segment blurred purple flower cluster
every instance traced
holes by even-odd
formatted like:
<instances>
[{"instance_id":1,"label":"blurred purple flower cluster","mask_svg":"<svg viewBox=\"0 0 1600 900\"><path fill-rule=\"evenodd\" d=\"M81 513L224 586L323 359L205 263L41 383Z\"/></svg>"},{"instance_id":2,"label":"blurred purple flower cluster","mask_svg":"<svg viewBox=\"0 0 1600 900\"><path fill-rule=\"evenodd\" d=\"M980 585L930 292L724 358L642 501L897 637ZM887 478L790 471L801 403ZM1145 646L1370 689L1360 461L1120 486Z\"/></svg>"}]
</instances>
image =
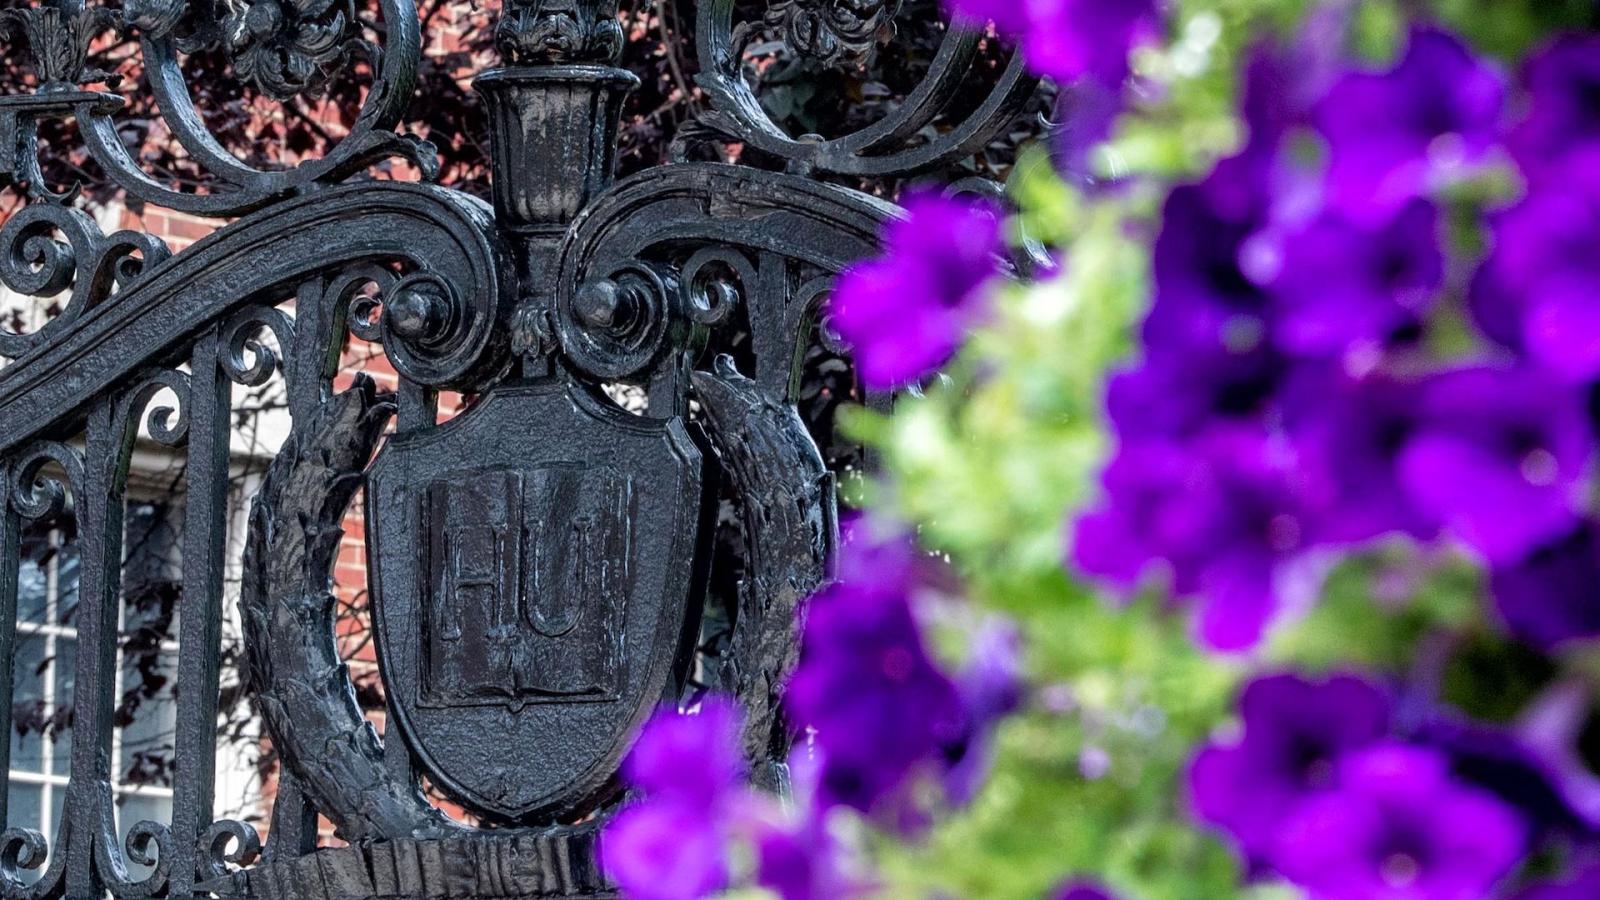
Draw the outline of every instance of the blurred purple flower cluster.
<instances>
[{"instance_id":1,"label":"blurred purple flower cluster","mask_svg":"<svg viewBox=\"0 0 1600 900\"><path fill-rule=\"evenodd\" d=\"M738 740L742 714L728 698L710 694L692 715L664 707L646 723L624 764L624 776L641 796L618 813L604 831L600 852L601 865L628 896L649 900L692 900L730 888L734 874L730 860L734 846L746 847L755 864L751 879L788 900L853 896L866 885L854 876L855 861L827 830L826 810L807 800L808 791L799 792L795 810L784 810L777 799L748 786Z\"/></svg>"},{"instance_id":2,"label":"blurred purple flower cluster","mask_svg":"<svg viewBox=\"0 0 1600 900\"><path fill-rule=\"evenodd\" d=\"M1489 566L1497 605L1514 633L1543 645L1600 632L1600 526L1594 524L1591 469L1595 434L1586 396L1600 369L1600 180L1592 175L1600 155L1600 40L1571 38L1547 48L1527 66L1515 114L1501 73L1445 31L1417 27L1398 61L1384 72L1299 66L1296 51L1259 49L1246 71L1247 145L1203 181L1171 191L1154 251L1155 300L1143 327L1144 360L1114 379L1106 401L1120 447L1104 476L1105 503L1077 523L1072 556L1083 569L1131 590L1155 569L1164 572L1176 594L1195 599L1199 636L1211 647L1234 652L1254 647L1275 615L1303 594L1330 555L1383 536L1450 540ZM1470 318L1489 339L1470 352L1442 352L1443 332L1462 318L1447 301L1460 261L1448 242L1439 196L1509 152L1529 185L1524 199L1491 217L1491 250L1471 280Z\"/></svg>"},{"instance_id":3,"label":"blurred purple flower cluster","mask_svg":"<svg viewBox=\"0 0 1600 900\"><path fill-rule=\"evenodd\" d=\"M883 255L851 267L840 276L832 295L829 324L852 348L858 376L871 389L893 389L915 382L949 360L972 327L980 323L986 309L986 284L998 273L997 256L1003 248L1000 211L983 201L916 193L904 199L905 218L888 223L883 234Z\"/></svg>"},{"instance_id":4,"label":"blurred purple flower cluster","mask_svg":"<svg viewBox=\"0 0 1600 900\"><path fill-rule=\"evenodd\" d=\"M1318 683L1284 674L1260 679L1247 686L1239 702L1244 733L1235 741L1203 748L1190 768L1191 797L1197 816L1229 834L1252 864L1278 871L1318 898L1466 898L1483 896L1520 861L1529 836L1521 815L1493 792L1456 776L1451 756L1442 749L1392 738L1390 702L1376 687L1351 676L1335 676Z\"/></svg>"},{"instance_id":5,"label":"blurred purple flower cluster","mask_svg":"<svg viewBox=\"0 0 1600 900\"><path fill-rule=\"evenodd\" d=\"M999 209L981 200L914 192L901 201L907 216L885 227L882 256L850 267L837 281L830 304L830 326L851 346L859 377L869 389L889 390L915 383L948 361L986 312L986 286L999 273L998 260L1005 247ZM1073 161L1064 168L1078 168L1086 148L1104 139L1122 103L1123 86L1130 74L1129 51L1158 37L1160 22L1156 0L945 0L954 20L977 28L991 22L1001 34L1017 43L1031 70L1056 80L1062 87L1062 108L1067 116L1058 142Z\"/></svg>"},{"instance_id":6,"label":"blurred purple flower cluster","mask_svg":"<svg viewBox=\"0 0 1600 900\"><path fill-rule=\"evenodd\" d=\"M984 775L994 724L1022 701L1018 632L1008 623L990 620L974 629L965 666L953 675L941 668L925 642L922 621L948 581L937 562L919 552L909 537L884 523L860 516L846 523L835 562L836 578L807 604L800 664L786 686L785 710L810 736L790 757L795 797L787 812L772 798L746 785L738 748L739 714L731 702L712 694L702 702L698 716L664 710L646 725L625 765L625 777L644 797L618 814L603 836L602 863L630 896L666 900L704 896L729 884L731 847L745 846L755 861L754 880L788 900L853 896L867 887L858 862L829 829L837 810L852 809L890 830L905 835L921 830L937 808L964 805Z\"/></svg>"}]
</instances>

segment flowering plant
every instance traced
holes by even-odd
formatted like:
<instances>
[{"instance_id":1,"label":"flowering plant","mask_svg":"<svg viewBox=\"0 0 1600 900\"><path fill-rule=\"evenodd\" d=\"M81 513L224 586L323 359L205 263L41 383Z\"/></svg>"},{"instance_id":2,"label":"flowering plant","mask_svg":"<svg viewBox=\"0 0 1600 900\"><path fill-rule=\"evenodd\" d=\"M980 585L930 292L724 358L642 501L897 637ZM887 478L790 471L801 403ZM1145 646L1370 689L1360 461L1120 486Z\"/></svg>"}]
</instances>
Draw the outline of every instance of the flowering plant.
<instances>
[{"instance_id":1,"label":"flowering plant","mask_svg":"<svg viewBox=\"0 0 1600 900\"><path fill-rule=\"evenodd\" d=\"M869 387L912 390L891 416L856 412L848 427L882 452L882 472L845 487L859 514L847 524L833 583L808 604L800 664L785 691L786 712L807 730L790 763L794 784L787 801L747 786L734 750L738 716L713 696L694 715L666 711L642 734L627 770L639 796L607 829L604 863L629 893L667 898L758 888L789 898L856 896L1449 898L1600 897L1600 743L1600 498L1595 478L1600 376L1600 11L1592 3L1216 0L946 0L952 16L992 28L1059 86L1059 132L1016 166L1009 208L928 190L910 192L877 257L844 273L832 299L832 320ZM1005 261L1047 246L1050 266Z\"/></svg>"}]
</instances>

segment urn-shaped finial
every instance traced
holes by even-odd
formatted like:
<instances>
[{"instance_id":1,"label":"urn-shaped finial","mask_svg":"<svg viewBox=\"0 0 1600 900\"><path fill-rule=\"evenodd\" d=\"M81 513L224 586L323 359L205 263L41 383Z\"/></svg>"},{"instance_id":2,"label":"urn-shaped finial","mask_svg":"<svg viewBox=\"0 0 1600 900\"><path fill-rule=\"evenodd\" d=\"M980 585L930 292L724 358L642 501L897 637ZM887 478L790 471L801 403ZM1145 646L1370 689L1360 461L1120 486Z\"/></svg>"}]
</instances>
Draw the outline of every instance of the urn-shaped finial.
<instances>
[{"instance_id":1,"label":"urn-shaped finial","mask_svg":"<svg viewBox=\"0 0 1600 900\"><path fill-rule=\"evenodd\" d=\"M612 183L622 102L639 81L633 74L613 66L522 66L490 70L477 79L475 86L485 99L490 123L493 197L501 227L520 233L546 231L564 226L595 196Z\"/></svg>"}]
</instances>

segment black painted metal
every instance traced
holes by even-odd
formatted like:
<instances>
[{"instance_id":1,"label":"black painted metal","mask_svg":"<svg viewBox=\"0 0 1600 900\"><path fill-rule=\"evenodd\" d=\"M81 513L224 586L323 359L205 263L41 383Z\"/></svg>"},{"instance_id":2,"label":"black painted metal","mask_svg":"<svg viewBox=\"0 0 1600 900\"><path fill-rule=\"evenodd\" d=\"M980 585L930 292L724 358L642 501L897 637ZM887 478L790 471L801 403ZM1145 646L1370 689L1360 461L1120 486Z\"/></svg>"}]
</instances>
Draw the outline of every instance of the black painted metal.
<instances>
[{"instance_id":1,"label":"black painted metal","mask_svg":"<svg viewBox=\"0 0 1600 900\"><path fill-rule=\"evenodd\" d=\"M902 12L900 1L772 0L763 22L735 23L733 0L701 1L696 36L710 112L682 140L737 141L789 162L789 172L679 161L612 184L619 114L635 77L616 67L622 41L615 0L508 0L494 35L507 65L477 77L490 115L494 205L430 183L343 182L385 156L407 157L432 176L433 148L395 130L410 96L421 40L411 0L381 0L374 48L345 4L126 0L119 9L52 0L5 14L36 58L37 90L0 96L0 185L24 191L31 203L0 226L0 282L25 295L67 294L60 313L32 334L1 333L0 498L0 652L14 650L20 527L73 509L83 566L68 811L54 836L10 826L0 838L0 897L189 896L336 897L609 896L593 859L600 826L622 798L616 773L629 735L658 702L689 702L698 684L735 694L749 712L743 741L758 782L781 791L790 732L779 707L782 676L793 665L799 602L821 582L836 529L832 478L796 405L807 348L829 339L819 317L833 275L869 252L894 206L822 178L897 177L938 169L973 152L1013 118L1034 86L1014 59L970 114L950 110L977 60L981 34L952 27L926 80L881 121L835 139L785 135L764 112L741 75L744 44L762 27L777 29L797 53L829 65L862 60ZM139 426L187 458L173 821L135 823L121 841L113 824L111 743L124 484ZM245 822L211 820L233 389L284 378L294 428L251 506L241 606L254 699L283 762L268 844ZM278 100L313 90L358 56L376 73L351 135L322 156L278 172L245 165L206 132L183 83L182 54L220 49L239 77ZM86 150L130 196L192 214L240 218L176 256L149 234L105 234L41 173L39 125L74 118ZM85 47L111 26L138 34L152 90L170 130L213 181L202 191L179 190L142 170L115 134L120 95L86 88ZM351 500L365 493L371 599L393 732L383 741L366 722L334 640L331 570ZM744 571L720 650L700 644L719 495L739 519ZM363 378L337 393L332 380L350 338L378 341L401 381L391 397ZM476 404L446 425L436 424L439 390L472 393ZM315 814L325 814L351 846L314 851ZM425 798L420 777L476 815L456 821ZM605 391L618 382L642 387L645 409L623 410ZM10 730L10 667L0 674L0 729ZM177 396L176 409L147 409L163 393Z\"/></svg>"}]
</instances>

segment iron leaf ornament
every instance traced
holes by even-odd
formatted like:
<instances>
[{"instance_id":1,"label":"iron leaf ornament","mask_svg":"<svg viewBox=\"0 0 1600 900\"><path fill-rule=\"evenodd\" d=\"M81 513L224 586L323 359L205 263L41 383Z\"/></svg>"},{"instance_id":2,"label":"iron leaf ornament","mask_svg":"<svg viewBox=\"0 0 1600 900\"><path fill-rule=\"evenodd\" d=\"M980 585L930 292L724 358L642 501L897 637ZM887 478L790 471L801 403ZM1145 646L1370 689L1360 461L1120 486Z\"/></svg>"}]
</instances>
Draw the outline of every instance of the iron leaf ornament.
<instances>
[{"instance_id":1,"label":"iron leaf ornament","mask_svg":"<svg viewBox=\"0 0 1600 900\"><path fill-rule=\"evenodd\" d=\"M618 66L624 33L615 0L506 0L493 34L504 64L475 76L487 113L493 185L488 202L428 181L434 150L401 131L424 40L412 0L377 0L373 21L346 0L129 0L118 15L68 0L10 11L4 20L35 57L37 90L0 96L0 181L30 198L0 229L0 282L61 309L38 329L1 333L0 609L14 601L21 524L73 512L82 538L82 581L71 772L61 824L50 836L18 824L0 835L0 897L197 896L287 898L614 897L596 858L608 819L629 800L618 773L634 732L660 704L689 706L714 689L745 706L744 751L756 782L781 793L795 728L782 711L807 597L825 583L837 531L835 480L817 444L835 440L830 419L802 414L807 366L841 348L829 340L823 314L834 276L874 250L895 205L838 184L836 176L884 182L945 171L1010 124L1035 84L1014 59L970 110L952 106L977 62L982 34L951 26L928 77L880 120L832 138L789 134L767 116L746 80L745 37L764 26L779 29L796 53L830 64L856 64L892 34L899 0L778 0L745 23L734 0L703 0L694 25L709 113L692 135L751 147L775 167L676 161L615 180L622 107L639 78ZM128 468L142 439L183 457L185 478L174 798L171 820L117 828L106 698L116 687L118 589ZM235 77L274 101L293 101L356 69L372 78L347 137L286 169L256 168L207 133L181 63L202 46L224 53ZM250 823L212 818L225 570L242 562L240 609L250 694L282 764L266 842ZM66 188L43 181L40 126L68 118L105 175L141 202L227 222L180 253L140 232L103 233ZM154 105L205 181L179 185L145 169L117 136L123 99L87 68L90 42L112 25L136 34ZM243 560L228 559L230 435L235 394L281 383L292 427L250 502ZM370 726L339 648L333 565L352 542L364 547L369 602L385 705L384 734ZM352 341L368 342L394 372L392 391L366 376L340 377ZM417 162L424 183L358 179L374 163L396 156ZM317 817L328 819L349 846L316 848ZM439 415L443 392L470 399L453 417ZM448 814L424 784L469 813ZM15 637L0 621L0 651Z\"/></svg>"},{"instance_id":2,"label":"iron leaf ornament","mask_svg":"<svg viewBox=\"0 0 1600 900\"><path fill-rule=\"evenodd\" d=\"M503 59L514 64L597 62L614 63L621 54L623 39L615 2L597 3L580 0L508 0L494 31L495 43Z\"/></svg>"},{"instance_id":3,"label":"iron leaf ornament","mask_svg":"<svg viewBox=\"0 0 1600 900\"><path fill-rule=\"evenodd\" d=\"M893 22L901 7L901 0L777 0L768 7L767 23L780 29L787 44L800 54L826 64L862 64L879 44L887 42L894 34Z\"/></svg>"},{"instance_id":4,"label":"iron leaf ornament","mask_svg":"<svg viewBox=\"0 0 1600 900\"><path fill-rule=\"evenodd\" d=\"M14 41L21 36L32 57L42 90L68 90L79 84L103 81L115 77L110 73L86 67L90 42L113 24L114 17L108 8L64 1L61 5L0 9L0 28Z\"/></svg>"},{"instance_id":5,"label":"iron leaf ornament","mask_svg":"<svg viewBox=\"0 0 1600 900\"><path fill-rule=\"evenodd\" d=\"M221 26L225 50L238 76L273 98L283 100L316 90L324 84L350 48L348 33L356 15L346 0L226 0Z\"/></svg>"}]
</instances>

